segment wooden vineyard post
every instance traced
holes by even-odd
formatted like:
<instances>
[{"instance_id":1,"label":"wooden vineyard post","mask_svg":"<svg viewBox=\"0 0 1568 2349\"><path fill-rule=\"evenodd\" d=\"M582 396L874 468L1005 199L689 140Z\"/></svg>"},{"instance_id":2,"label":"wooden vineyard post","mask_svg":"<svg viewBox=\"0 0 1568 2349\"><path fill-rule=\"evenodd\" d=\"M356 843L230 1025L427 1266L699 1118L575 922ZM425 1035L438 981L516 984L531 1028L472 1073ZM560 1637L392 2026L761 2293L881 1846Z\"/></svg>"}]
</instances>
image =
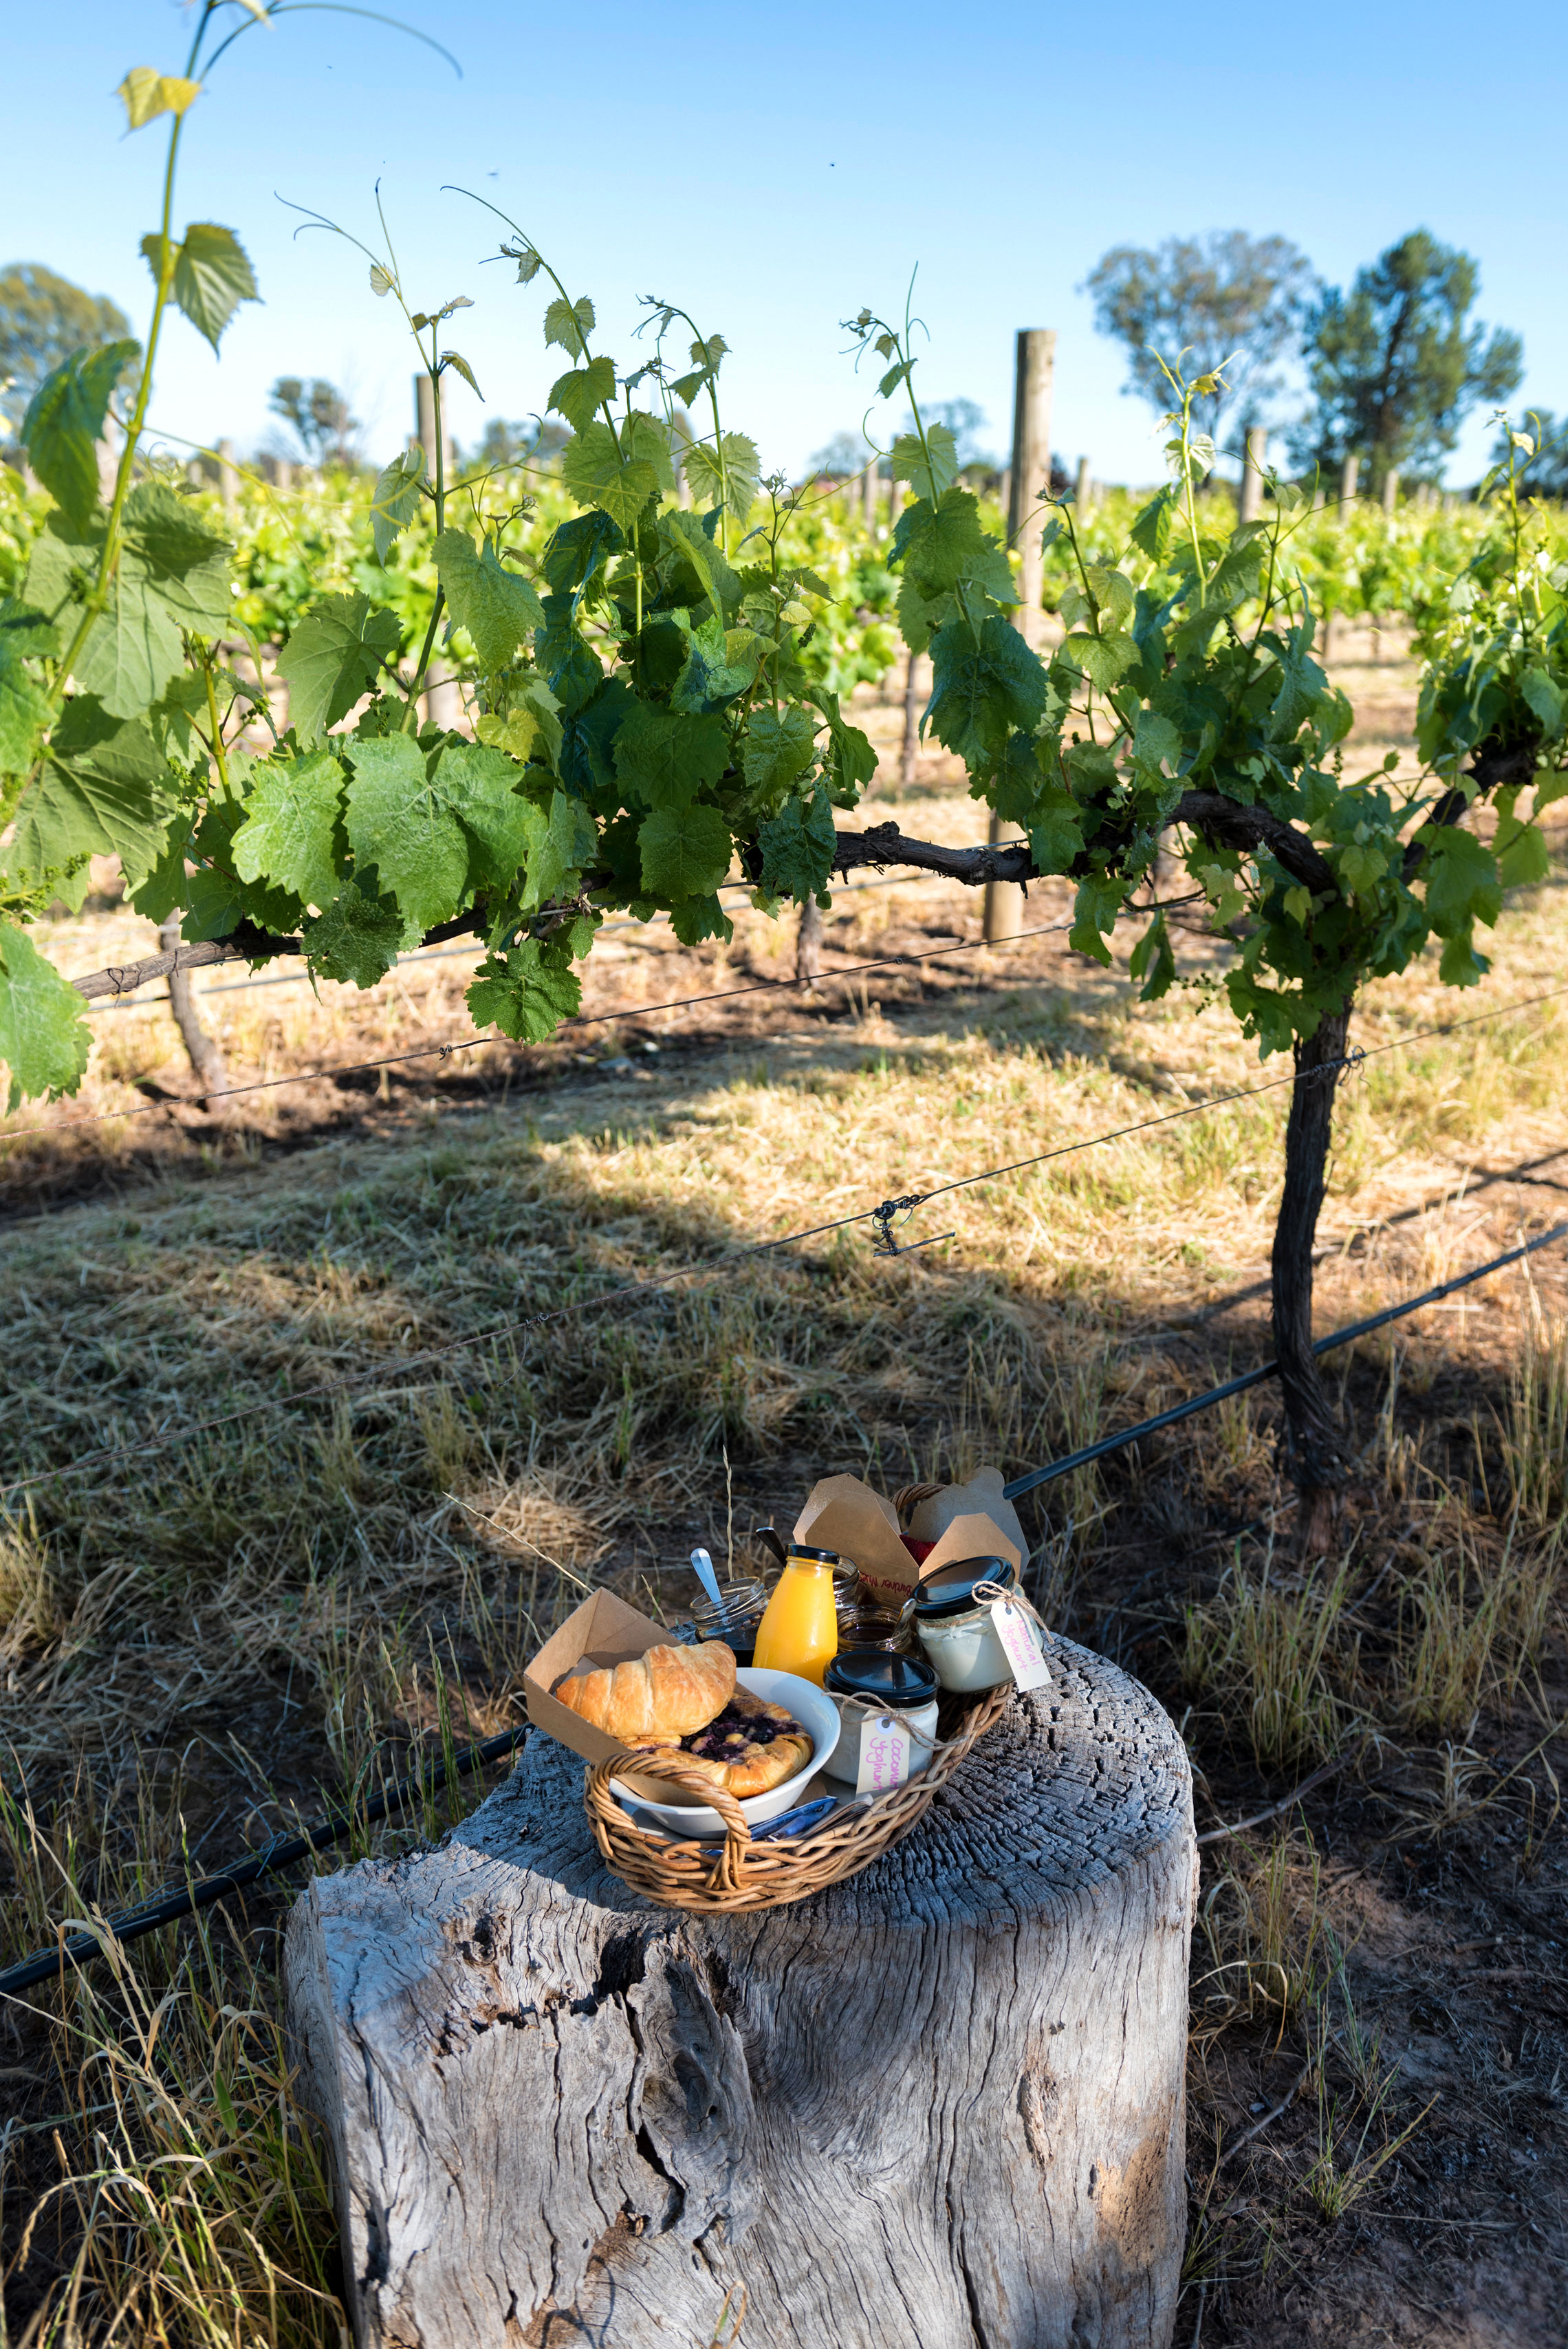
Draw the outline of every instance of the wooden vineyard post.
<instances>
[{"instance_id":1,"label":"wooden vineyard post","mask_svg":"<svg viewBox=\"0 0 1568 2349\"><path fill-rule=\"evenodd\" d=\"M822 938L822 916L815 896L810 895L800 906L797 934L795 972L797 979L804 982L809 992L820 974L820 953Z\"/></svg>"},{"instance_id":2,"label":"wooden vineyard post","mask_svg":"<svg viewBox=\"0 0 1568 2349\"><path fill-rule=\"evenodd\" d=\"M1348 452L1342 462L1339 495L1339 515L1341 520L1346 519L1358 493L1359 457L1356 452Z\"/></svg>"},{"instance_id":3,"label":"wooden vineyard post","mask_svg":"<svg viewBox=\"0 0 1568 2349\"><path fill-rule=\"evenodd\" d=\"M1383 479L1381 498L1382 509L1386 515L1391 515L1397 511L1399 487L1399 468L1389 466Z\"/></svg>"},{"instance_id":4,"label":"wooden vineyard post","mask_svg":"<svg viewBox=\"0 0 1568 2349\"><path fill-rule=\"evenodd\" d=\"M168 984L171 1012L194 1073L204 1093L222 1093L229 1082L222 1049L203 1027L197 1011L190 970L177 967L169 974ZM172 953L181 944L181 916L177 910L160 927L159 943L161 953Z\"/></svg>"},{"instance_id":5,"label":"wooden vineyard post","mask_svg":"<svg viewBox=\"0 0 1568 2349\"><path fill-rule=\"evenodd\" d=\"M440 448L438 451L434 388L428 373L414 376L417 436L424 452L428 478L433 484L438 478L438 453L440 458L440 478L449 492L454 476L454 454L443 411ZM438 657L431 659L427 674L424 709L426 719L450 730L460 727L465 713L461 688L455 676Z\"/></svg>"},{"instance_id":6,"label":"wooden vineyard post","mask_svg":"<svg viewBox=\"0 0 1568 2349\"><path fill-rule=\"evenodd\" d=\"M1265 469L1268 434L1264 428L1253 427L1246 432L1238 521L1243 524L1258 522L1263 512L1264 473Z\"/></svg>"},{"instance_id":7,"label":"wooden vineyard post","mask_svg":"<svg viewBox=\"0 0 1568 2349\"><path fill-rule=\"evenodd\" d=\"M1081 455L1077 469L1075 490L1075 504L1079 516L1085 515L1091 510L1093 503L1093 485L1089 458Z\"/></svg>"},{"instance_id":8,"label":"wooden vineyard post","mask_svg":"<svg viewBox=\"0 0 1568 2349\"><path fill-rule=\"evenodd\" d=\"M878 511L879 460L873 456L868 462L861 478L864 524L868 533L874 538L876 532Z\"/></svg>"},{"instance_id":9,"label":"wooden vineyard post","mask_svg":"<svg viewBox=\"0 0 1568 2349\"><path fill-rule=\"evenodd\" d=\"M1019 329L1016 341L1015 404L1008 508L1008 544L1020 550L1021 564L1017 584L1020 599L1016 623L1027 642L1037 650L1044 636L1041 602L1044 571L1042 539L1047 517L1041 507L1051 480L1050 431L1056 331L1051 329ZM1012 883L987 882L985 894L984 931L987 944L1000 943L1017 936L1023 926L1024 899L1022 888ZM1009 837L993 814L986 836L993 846Z\"/></svg>"},{"instance_id":10,"label":"wooden vineyard post","mask_svg":"<svg viewBox=\"0 0 1568 2349\"><path fill-rule=\"evenodd\" d=\"M908 654L905 673L903 705L903 729L901 751L900 783L904 790L912 789L916 780L919 744L920 702L918 678L919 655L912 651Z\"/></svg>"},{"instance_id":11,"label":"wooden vineyard post","mask_svg":"<svg viewBox=\"0 0 1568 2349\"><path fill-rule=\"evenodd\" d=\"M232 516L237 509L239 479L233 442L230 438L220 439L217 447L219 468L218 481L220 494L226 515Z\"/></svg>"},{"instance_id":12,"label":"wooden vineyard post","mask_svg":"<svg viewBox=\"0 0 1568 2349\"><path fill-rule=\"evenodd\" d=\"M1183 2143L1188 1950L1196 1885L1190 1774L1182 1741L1148 1692L1104 1659L1053 1640L1051 1685L1013 1701L911 1832L861 1873L792 1906L709 1917L651 1905L603 1869L581 1807L584 1764L535 1731L513 1775L434 1851L316 1878L292 1913L284 1959L287 2017L303 2095L330 2140L343 2230L343 2274L359 2349L498 2349L560 2340L610 2349L681 2349L709 2342L727 2293L746 2293L745 2339L763 2349L1169 2349L1185 2230Z\"/></svg>"}]
</instances>

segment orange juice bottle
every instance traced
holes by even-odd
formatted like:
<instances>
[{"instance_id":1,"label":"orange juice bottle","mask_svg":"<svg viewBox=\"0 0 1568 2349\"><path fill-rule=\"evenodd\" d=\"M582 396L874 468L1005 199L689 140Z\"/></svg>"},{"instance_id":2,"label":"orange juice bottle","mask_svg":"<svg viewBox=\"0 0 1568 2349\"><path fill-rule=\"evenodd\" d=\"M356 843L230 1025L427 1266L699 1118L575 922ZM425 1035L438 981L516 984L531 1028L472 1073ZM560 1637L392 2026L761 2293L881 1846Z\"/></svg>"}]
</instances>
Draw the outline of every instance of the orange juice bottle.
<instances>
[{"instance_id":1,"label":"orange juice bottle","mask_svg":"<svg viewBox=\"0 0 1568 2349\"><path fill-rule=\"evenodd\" d=\"M833 1568L839 1561L835 1553L791 1545L782 1574L769 1599L756 1635L754 1665L791 1673L822 1686L824 1670L838 1651L838 1630L834 1601Z\"/></svg>"}]
</instances>

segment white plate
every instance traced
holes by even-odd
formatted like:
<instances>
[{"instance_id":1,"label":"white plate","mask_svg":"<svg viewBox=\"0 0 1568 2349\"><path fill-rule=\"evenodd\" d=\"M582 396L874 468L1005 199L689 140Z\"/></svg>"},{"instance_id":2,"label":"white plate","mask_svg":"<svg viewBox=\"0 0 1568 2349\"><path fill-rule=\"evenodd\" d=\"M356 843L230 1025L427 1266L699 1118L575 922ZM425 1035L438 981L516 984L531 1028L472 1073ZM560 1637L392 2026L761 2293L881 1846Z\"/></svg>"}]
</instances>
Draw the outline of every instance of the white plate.
<instances>
[{"instance_id":1,"label":"white plate","mask_svg":"<svg viewBox=\"0 0 1568 2349\"><path fill-rule=\"evenodd\" d=\"M832 1754L841 1731L839 1713L830 1697L812 1683L794 1675L758 1668L743 1668L737 1671L737 1683L765 1701L782 1705L814 1740L812 1758L784 1783L762 1794L740 1800L741 1814L753 1827L777 1817L799 1799L805 1785ZM717 1811L707 1806L659 1803L613 1778L610 1787L619 1800L651 1816L670 1832L683 1838L725 1834L724 1823Z\"/></svg>"}]
</instances>

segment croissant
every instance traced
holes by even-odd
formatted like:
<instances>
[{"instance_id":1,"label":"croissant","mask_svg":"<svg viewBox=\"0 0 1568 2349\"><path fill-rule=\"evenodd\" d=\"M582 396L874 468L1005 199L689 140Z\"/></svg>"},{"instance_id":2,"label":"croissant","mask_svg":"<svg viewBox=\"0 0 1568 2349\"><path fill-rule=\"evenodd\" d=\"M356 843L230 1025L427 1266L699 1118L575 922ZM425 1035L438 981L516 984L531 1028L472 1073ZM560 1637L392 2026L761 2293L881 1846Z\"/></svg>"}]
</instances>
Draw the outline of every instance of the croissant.
<instances>
[{"instance_id":1,"label":"croissant","mask_svg":"<svg viewBox=\"0 0 1568 2349\"><path fill-rule=\"evenodd\" d=\"M654 1646L639 1658L562 1679L551 1692L584 1722L621 1743L637 1739L677 1739L707 1725L723 1709L735 1691L737 1666L733 1651L720 1641L703 1641L692 1647Z\"/></svg>"}]
</instances>

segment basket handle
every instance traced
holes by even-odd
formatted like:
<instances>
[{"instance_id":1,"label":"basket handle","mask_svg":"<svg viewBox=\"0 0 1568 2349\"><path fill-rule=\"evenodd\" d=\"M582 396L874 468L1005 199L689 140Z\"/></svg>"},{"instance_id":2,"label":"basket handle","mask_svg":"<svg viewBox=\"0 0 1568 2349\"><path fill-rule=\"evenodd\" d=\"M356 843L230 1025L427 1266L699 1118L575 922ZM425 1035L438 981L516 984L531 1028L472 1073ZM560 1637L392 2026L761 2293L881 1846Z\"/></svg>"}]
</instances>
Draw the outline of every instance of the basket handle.
<instances>
[{"instance_id":1,"label":"basket handle","mask_svg":"<svg viewBox=\"0 0 1568 2349\"><path fill-rule=\"evenodd\" d=\"M639 1775L661 1780L696 1797L718 1814L726 1828L726 1841L710 1879L714 1889L738 1890L745 1856L751 1843L751 1830L734 1795L707 1776L690 1768L668 1750L656 1748L595 1764L592 1775L598 1788L608 1800L614 1801L608 1784L612 1775L626 1773L629 1765Z\"/></svg>"}]
</instances>

